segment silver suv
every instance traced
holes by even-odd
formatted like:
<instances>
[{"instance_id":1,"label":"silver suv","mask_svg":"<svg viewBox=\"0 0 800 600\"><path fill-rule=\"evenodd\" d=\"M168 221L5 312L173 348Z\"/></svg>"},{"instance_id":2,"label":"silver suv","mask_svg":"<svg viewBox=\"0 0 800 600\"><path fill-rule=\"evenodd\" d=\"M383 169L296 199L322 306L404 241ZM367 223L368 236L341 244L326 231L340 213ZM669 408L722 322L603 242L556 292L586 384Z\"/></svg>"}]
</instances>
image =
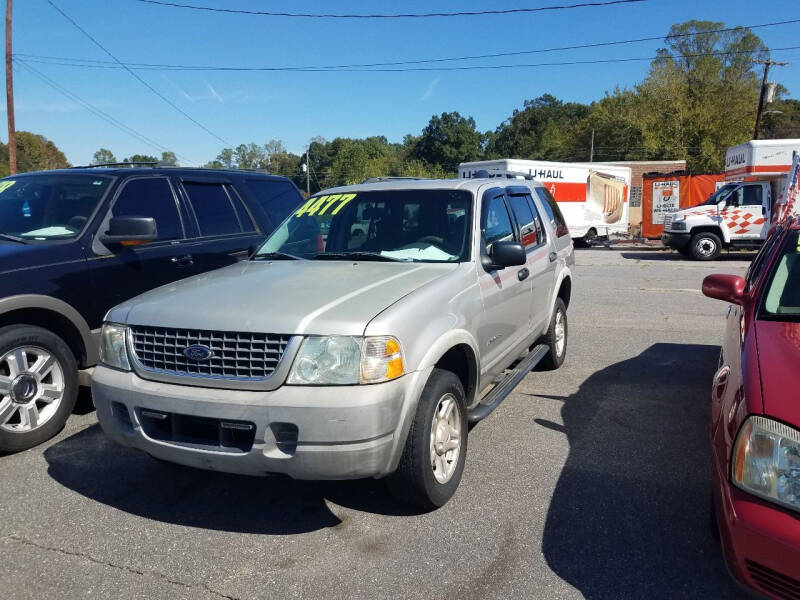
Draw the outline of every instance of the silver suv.
<instances>
[{"instance_id":1,"label":"silver suv","mask_svg":"<svg viewBox=\"0 0 800 600\"><path fill-rule=\"evenodd\" d=\"M407 501L430 507L441 506L455 493L464 468L469 425L489 415L537 363L552 369L563 364L567 345L567 308L570 298L574 255L569 233L555 202L545 188L533 181L488 179L385 181L326 190L310 198L287 218L248 261L158 288L111 309L102 330L101 363L93 373L92 390L99 420L106 434L123 445L139 448L157 459L200 468L254 475L281 473L300 479L387 478L392 492Z\"/></svg>"}]
</instances>

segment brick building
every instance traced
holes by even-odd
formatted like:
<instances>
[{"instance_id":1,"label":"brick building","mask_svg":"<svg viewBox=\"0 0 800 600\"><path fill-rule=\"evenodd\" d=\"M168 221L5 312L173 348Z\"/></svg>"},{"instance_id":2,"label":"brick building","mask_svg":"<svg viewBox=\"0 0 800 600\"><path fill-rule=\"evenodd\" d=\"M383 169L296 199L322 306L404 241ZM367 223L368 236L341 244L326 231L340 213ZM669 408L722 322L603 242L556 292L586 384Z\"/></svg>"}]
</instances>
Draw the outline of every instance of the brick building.
<instances>
[{"instance_id":1,"label":"brick building","mask_svg":"<svg viewBox=\"0 0 800 600\"><path fill-rule=\"evenodd\" d=\"M600 162L596 164L623 166L631 168L632 174L632 179L630 195L629 218L632 233L636 233L640 230L642 218L642 211L641 207L642 195L642 176L646 173L656 173L665 174L677 171L685 171L687 167L685 160L672 160L668 161L618 161Z\"/></svg>"}]
</instances>

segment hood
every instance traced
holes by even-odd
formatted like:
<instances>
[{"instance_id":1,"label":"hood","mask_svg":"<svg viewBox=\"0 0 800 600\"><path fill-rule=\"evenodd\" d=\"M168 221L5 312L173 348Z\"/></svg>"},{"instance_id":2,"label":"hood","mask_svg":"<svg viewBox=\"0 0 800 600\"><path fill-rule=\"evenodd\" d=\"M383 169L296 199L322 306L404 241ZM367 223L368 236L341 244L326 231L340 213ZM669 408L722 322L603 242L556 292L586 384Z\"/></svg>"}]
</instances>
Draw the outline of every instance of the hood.
<instances>
[{"instance_id":1,"label":"hood","mask_svg":"<svg viewBox=\"0 0 800 600\"><path fill-rule=\"evenodd\" d=\"M362 335L368 322L391 304L429 282L456 269L458 264L439 264L327 261L247 261L167 285L139 296L111 310L108 316L109 320L131 324L183 328L234 331L251 331L282 334L311 334Z\"/></svg>"},{"instance_id":2,"label":"hood","mask_svg":"<svg viewBox=\"0 0 800 600\"><path fill-rule=\"evenodd\" d=\"M757 339L760 374L763 394L764 411L766 415L774 417L800 428L800 322L757 321L755 325Z\"/></svg>"},{"instance_id":3,"label":"hood","mask_svg":"<svg viewBox=\"0 0 800 600\"><path fill-rule=\"evenodd\" d=\"M22 243L0 239L0 274L21 269L31 268L76 260L84 258L80 245L74 241L38 243L34 242Z\"/></svg>"},{"instance_id":4,"label":"hood","mask_svg":"<svg viewBox=\"0 0 800 600\"><path fill-rule=\"evenodd\" d=\"M700 205L698 206L692 207L680 210L673 213L673 218L678 217L705 216L719 216L719 209L718 205Z\"/></svg>"}]
</instances>

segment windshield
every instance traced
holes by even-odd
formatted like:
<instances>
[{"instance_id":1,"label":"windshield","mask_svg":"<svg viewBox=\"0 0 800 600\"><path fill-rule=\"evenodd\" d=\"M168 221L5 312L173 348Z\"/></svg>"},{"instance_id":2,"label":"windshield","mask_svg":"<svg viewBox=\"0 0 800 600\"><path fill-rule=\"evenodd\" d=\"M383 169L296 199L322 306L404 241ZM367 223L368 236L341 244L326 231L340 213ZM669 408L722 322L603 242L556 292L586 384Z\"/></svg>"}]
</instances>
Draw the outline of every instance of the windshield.
<instances>
[{"instance_id":1,"label":"windshield","mask_svg":"<svg viewBox=\"0 0 800 600\"><path fill-rule=\"evenodd\" d=\"M792 321L800 321L800 257L800 232L792 231L788 235L780 254L777 258L766 287L766 294L763 305L762 316L771 320Z\"/></svg>"},{"instance_id":2,"label":"windshield","mask_svg":"<svg viewBox=\"0 0 800 600\"><path fill-rule=\"evenodd\" d=\"M42 174L5 178L0 181L0 233L24 239L43 240L74 238L82 231L112 181L107 177L76 174Z\"/></svg>"},{"instance_id":3,"label":"windshield","mask_svg":"<svg viewBox=\"0 0 800 600\"><path fill-rule=\"evenodd\" d=\"M725 198L728 194L739 186L739 184L725 184L713 193L702 205L715 205Z\"/></svg>"},{"instance_id":4,"label":"windshield","mask_svg":"<svg viewBox=\"0 0 800 600\"><path fill-rule=\"evenodd\" d=\"M314 196L309 199L286 220L263 244L254 259L277 253L301 258L321 260L394 260L420 262L455 262L466 259L469 255L468 236L472 198L469 192L457 190L385 190Z\"/></svg>"}]
</instances>

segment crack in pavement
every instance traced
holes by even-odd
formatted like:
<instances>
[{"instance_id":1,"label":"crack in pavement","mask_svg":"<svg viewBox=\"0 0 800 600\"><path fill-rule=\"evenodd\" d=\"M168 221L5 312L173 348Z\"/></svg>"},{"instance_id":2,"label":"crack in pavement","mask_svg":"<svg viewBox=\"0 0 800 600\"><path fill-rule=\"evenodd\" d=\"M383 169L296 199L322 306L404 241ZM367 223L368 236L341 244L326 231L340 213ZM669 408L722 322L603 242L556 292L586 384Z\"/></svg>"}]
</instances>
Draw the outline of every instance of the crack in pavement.
<instances>
[{"instance_id":1,"label":"crack in pavement","mask_svg":"<svg viewBox=\"0 0 800 600\"><path fill-rule=\"evenodd\" d=\"M211 588L206 583L192 584L170 578L165 574L155 571L148 571L136 569L128 566L113 563L101 560L89 554L81 552L43 545L18 535L12 534L3 537L14 542L44 550L57 553L68 556L82 558L96 564L117 569L132 574L142 576L151 576L162 580L170 584L190 589L195 588L201 588L213 595L226 600L242 600L234 596L227 595Z\"/></svg>"}]
</instances>

